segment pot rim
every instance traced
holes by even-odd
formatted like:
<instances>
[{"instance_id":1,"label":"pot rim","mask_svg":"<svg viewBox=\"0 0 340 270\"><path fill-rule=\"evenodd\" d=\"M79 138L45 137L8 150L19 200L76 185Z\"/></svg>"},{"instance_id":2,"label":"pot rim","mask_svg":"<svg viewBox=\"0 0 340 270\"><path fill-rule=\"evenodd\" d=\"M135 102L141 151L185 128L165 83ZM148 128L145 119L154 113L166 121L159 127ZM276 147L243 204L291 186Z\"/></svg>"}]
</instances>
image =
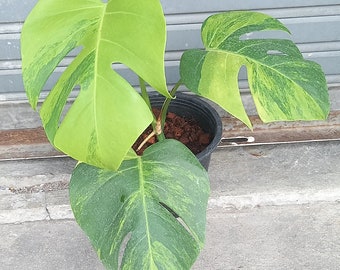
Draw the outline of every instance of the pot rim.
<instances>
[{"instance_id":1,"label":"pot rim","mask_svg":"<svg viewBox=\"0 0 340 270\"><path fill-rule=\"evenodd\" d=\"M199 96L195 94L189 93L178 92L175 96L176 96L170 103L169 109L173 106L180 106L181 104L185 106L190 106L193 111L194 109L207 118L210 126L210 132L212 132L213 138L211 142L207 145L205 149L195 156L201 161L202 165L207 169L210 159L211 154L217 147L221 140L222 136L222 123L221 118L215 109L208 103L206 98ZM166 99L161 94L157 93L150 93L151 105L152 103L152 98Z\"/></svg>"}]
</instances>

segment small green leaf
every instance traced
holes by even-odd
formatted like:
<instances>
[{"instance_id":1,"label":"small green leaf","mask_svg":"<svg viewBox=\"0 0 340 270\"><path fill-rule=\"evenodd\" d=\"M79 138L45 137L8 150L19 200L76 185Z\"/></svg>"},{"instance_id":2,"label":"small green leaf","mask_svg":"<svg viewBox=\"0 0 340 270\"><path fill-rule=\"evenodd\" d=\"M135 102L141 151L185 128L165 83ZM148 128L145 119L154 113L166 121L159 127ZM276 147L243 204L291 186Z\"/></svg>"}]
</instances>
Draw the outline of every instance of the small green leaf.
<instances>
[{"instance_id":1,"label":"small green leaf","mask_svg":"<svg viewBox=\"0 0 340 270\"><path fill-rule=\"evenodd\" d=\"M238 75L241 67L246 66L248 73L249 84L259 115L264 122L280 120L304 120L325 119L329 111L329 101L327 85L324 74L318 64L303 59L301 54L295 44L291 40L275 39L244 39L243 36L257 31L274 30L289 32L287 28L277 20L267 15L255 12L239 11L234 11L214 15L208 18L202 26L202 39L206 50L189 50L183 54L180 67L181 79L190 90L212 100L251 128L251 123L243 106L238 85Z\"/></svg>"},{"instance_id":2,"label":"small green leaf","mask_svg":"<svg viewBox=\"0 0 340 270\"><path fill-rule=\"evenodd\" d=\"M209 182L207 173L193 154L182 144L174 140L164 140L146 149L143 156L123 162L119 170L115 172L98 168L82 163L75 168L70 182L70 198L73 211L77 221L88 236L105 266L110 269L118 269L119 263L119 252L124 252L120 269L190 269L203 246L205 237L206 210L209 193ZM177 214L182 220L180 221L162 205L165 205ZM127 241L126 246L121 245Z\"/></svg>"},{"instance_id":3,"label":"small green leaf","mask_svg":"<svg viewBox=\"0 0 340 270\"><path fill-rule=\"evenodd\" d=\"M164 54L166 34L164 17L161 5L158 0L141 1L137 0L110 0L106 3L100 0L40 0L25 21L21 38L21 45L24 85L31 105L35 108L44 85L56 67L71 50L78 48L80 52L62 74L58 81L43 104L40 113L48 138L55 147L76 159L101 167L117 169L133 143L151 122L153 118L144 101L129 83L112 69L112 63L122 63L130 68L163 95L169 96L165 80L164 65ZM79 95L64 118L61 116L70 93L78 84L81 88Z\"/></svg>"}]
</instances>

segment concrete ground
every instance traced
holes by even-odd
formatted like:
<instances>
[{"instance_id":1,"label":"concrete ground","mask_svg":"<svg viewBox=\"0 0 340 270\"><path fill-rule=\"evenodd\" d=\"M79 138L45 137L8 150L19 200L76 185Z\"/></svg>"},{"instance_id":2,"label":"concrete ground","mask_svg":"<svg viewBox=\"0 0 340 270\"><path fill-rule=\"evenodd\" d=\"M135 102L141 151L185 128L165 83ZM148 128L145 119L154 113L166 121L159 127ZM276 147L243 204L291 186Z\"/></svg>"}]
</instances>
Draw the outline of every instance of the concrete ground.
<instances>
[{"instance_id":1,"label":"concrete ground","mask_svg":"<svg viewBox=\"0 0 340 270\"><path fill-rule=\"evenodd\" d=\"M209 201L206 246L192 269L198 270L205 269L219 270L238 269L328 269L333 270L340 269L340 141L236 147L216 150L213 155L209 171L211 183L211 196ZM0 270L18 270L103 269L86 237L75 222L68 201L67 183L75 162L67 157L40 160L0 161Z\"/></svg>"}]
</instances>

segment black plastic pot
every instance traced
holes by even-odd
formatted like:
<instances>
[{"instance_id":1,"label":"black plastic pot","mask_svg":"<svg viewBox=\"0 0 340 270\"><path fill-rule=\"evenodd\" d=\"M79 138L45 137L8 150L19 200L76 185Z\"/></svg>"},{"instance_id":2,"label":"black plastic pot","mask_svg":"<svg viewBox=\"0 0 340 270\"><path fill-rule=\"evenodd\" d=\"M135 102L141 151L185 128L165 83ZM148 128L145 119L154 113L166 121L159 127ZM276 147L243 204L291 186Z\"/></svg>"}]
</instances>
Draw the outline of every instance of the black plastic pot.
<instances>
[{"instance_id":1,"label":"black plastic pot","mask_svg":"<svg viewBox=\"0 0 340 270\"><path fill-rule=\"evenodd\" d=\"M169 107L169 111L174 113L182 117L196 120L204 131L209 133L213 138L210 144L201 152L196 155L199 160L205 169L208 170L212 152L215 150L221 139L222 135L222 123L220 117L214 108L206 102L200 98L194 95L190 94L181 93L177 93L176 98L172 100ZM151 95L150 100L153 108L161 108L164 101L164 97L156 94L157 95Z\"/></svg>"}]
</instances>

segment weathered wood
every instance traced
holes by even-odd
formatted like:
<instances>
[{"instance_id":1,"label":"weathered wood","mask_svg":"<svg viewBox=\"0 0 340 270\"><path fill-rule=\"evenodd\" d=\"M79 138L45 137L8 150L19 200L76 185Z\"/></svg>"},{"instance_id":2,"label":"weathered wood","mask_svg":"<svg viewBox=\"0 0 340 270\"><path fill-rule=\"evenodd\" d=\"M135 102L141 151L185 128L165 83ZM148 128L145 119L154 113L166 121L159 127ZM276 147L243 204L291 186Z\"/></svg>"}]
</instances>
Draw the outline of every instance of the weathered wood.
<instances>
[{"instance_id":1,"label":"weathered wood","mask_svg":"<svg viewBox=\"0 0 340 270\"><path fill-rule=\"evenodd\" d=\"M332 111L326 121L315 121L307 122L303 121L299 122L277 122L265 124L260 120L258 116L254 116L250 117L253 124L253 131L249 130L244 124L234 118L222 118L224 128L223 132L223 136L229 139L227 143L221 143L219 147L224 147L240 145L254 145L269 144L292 143L299 142L322 141L340 140L340 111ZM251 143L241 139L252 137ZM232 138L235 138L235 143L233 142Z\"/></svg>"},{"instance_id":2,"label":"weathered wood","mask_svg":"<svg viewBox=\"0 0 340 270\"><path fill-rule=\"evenodd\" d=\"M222 117L223 125L223 137L228 139L228 143L224 142L220 143L219 147L223 147L243 145L273 144L318 141L340 140L340 111L334 111L329 116L328 121L296 122L279 122L268 124L263 124L261 120L256 116L250 117L254 127L253 131L249 130L246 126L235 118L227 117ZM33 159L67 156L55 150L49 143L42 128L38 127L39 128L8 130L0 131L0 160ZM243 138L248 138L250 137L254 138L249 142L243 141Z\"/></svg>"}]
</instances>

